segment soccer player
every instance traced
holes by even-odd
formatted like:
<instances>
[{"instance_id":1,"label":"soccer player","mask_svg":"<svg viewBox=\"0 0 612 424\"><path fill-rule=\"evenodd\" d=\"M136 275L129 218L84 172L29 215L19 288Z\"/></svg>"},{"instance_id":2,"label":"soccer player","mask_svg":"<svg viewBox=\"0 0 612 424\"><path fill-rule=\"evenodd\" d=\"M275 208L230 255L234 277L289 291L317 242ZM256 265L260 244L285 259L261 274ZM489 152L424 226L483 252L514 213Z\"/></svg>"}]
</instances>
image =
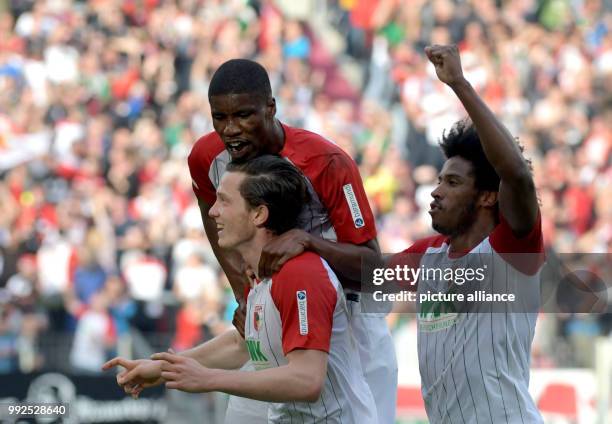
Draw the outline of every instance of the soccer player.
<instances>
[{"instance_id":1,"label":"soccer player","mask_svg":"<svg viewBox=\"0 0 612 424\"><path fill-rule=\"evenodd\" d=\"M391 261L392 265L405 264L426 270L437 269L479 268L484 277L483 281L458 284L456 279L450 281L418 278L417 293L465 293L476 289L489 293L515 292L522 301L536 303L539 298L539 273L543 260L543 244L540 212L530 168L517 143L480 98L463 75L459 54L456 46L435 46L426 47L425 53L434 66L438 78L452 89L468 112L471 122L461 121L442 137L441 147L447 159L438 177L438 184L433 192L430 212L433 227L440 235L417 241L405 251L394 256ZM448 302L420 302L418 315L418 354L423 396L430 423L540 423L542 419L528 391L530 351L536 320L537 307L476 302L470 305Z\"/></svg>"},{"instance_id":2,"label":"soccer player","mask_svg":"<svg viewBox=\"0 0 612 424\"><path fill-rule=\"evenodd\" d=\"M359 365L359 354L350 330L346 300L339 281L325 260L311 252L304 252L285 262L272 277L253 281L247 289L245 340L235 328L183 354L159 353L152 356L153 360L139 360L136 367L115 358L104 367L123 365L130 369L128 380L138 374L152 382L166 381L166 387L191 392L219 391L268 402L268 422L377 423L376 410L373 397ZM239 253L247 265L256 270L264 246L295 226L308 193L303 176L292 164L277 156L265 155L241 164L229 164L216 192L217 199L208 213L215 222L219 246ZM245 363L250 358L258 371L232 371Z\"/></svg>"},{"instance_id":3,"label":"soccer player","mask_svg":"<svg viewBox=\"0 0 612 424\"><path fill-rule=\"evenodd\" d=\"M267 73L262 66L250 60L234 59L221 65L211 79L208 94L215 131L201 137L194 145L188 161L193 183L193 190L198 199L206 232L217 258L228 278L238 301L243 304L243 292L245 281L243 261L236 252L218 247L215 221L207 213L216 199L216 190L229 162L244 162L263 154L278 154L298 167L305 176L311 199L303 208L298 221L298 228L288 231L265 246L257 266L260 277L269 277L289 259L307 250L324 258L338 276L343 285L354 290L347 290L352 331L357 340L364 374L375 398L380 422L384 424L394 424L397 390L397 365L393 342L383 314L361 314L359 286L362 260L374 264L380 257L374 220L356 164L349 156L333 143L314 133L283 124L275 117L276 107ZM263 406L231 397L228 409L228 422L255 421L255 411L261 411ZM238 329L243 324L235 319ZM250 417L241 416L247 410Z\"/></svg>"}]
</instances>

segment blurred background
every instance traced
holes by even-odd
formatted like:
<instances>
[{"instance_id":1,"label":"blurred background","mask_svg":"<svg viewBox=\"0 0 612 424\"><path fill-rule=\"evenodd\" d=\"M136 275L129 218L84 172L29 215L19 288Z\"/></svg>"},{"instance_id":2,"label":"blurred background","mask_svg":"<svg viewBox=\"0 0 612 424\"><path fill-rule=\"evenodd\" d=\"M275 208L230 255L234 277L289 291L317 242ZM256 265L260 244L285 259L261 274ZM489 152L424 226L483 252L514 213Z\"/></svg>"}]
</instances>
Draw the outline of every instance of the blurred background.
<instances>
[{"instance_id":1,"label":"blurred background","mask_svg":"<svg viewBox=\"0 0 612 424\"><path fill-rule=\"evenodd\" d=\"M212 129L206 90L212 73L223 61L237 57L253 58L268 68L281 121L320 133L346 150L358 163L377 223L382 251L398 252L432 231L427 212L431 191L443 159L436 145L442 132L466 114L452 92L438 81L422 50L428 44L457 43L467 78L522 144L533 165L542 210L545 241L550 262L568 253L609 254L612 237L612 36L612 13L608 2L597 0L299 0L90 0L0 0L0 402L30 399L69 402L72 422L221 422L225 395L189 395L153 390L140 400L127 399L115 384L113 372L100 373L100 365L114 355L141 357L169 348L185 350L229 328L236 303L204 233L185 159L196 139ZM565 314L541 313L532 350L531 391L548 423L610 423L612 321L609 314ZM414 316L407 314L388 317L397 345L400 374L398 423L427 423L420 394Z\"/></svg>"}]
</instances>

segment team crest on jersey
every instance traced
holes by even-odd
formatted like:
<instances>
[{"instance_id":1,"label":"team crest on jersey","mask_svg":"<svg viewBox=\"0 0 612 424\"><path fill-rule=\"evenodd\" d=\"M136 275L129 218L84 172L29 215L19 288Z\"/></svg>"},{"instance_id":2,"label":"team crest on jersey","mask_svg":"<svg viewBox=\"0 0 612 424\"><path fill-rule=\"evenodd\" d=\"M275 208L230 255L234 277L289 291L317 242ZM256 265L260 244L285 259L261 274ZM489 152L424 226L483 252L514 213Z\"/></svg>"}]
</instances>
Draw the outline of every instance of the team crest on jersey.
<instances>
[{"instance_id":1,"label":"team crest on jersey","mask_svg":"<svg viewBox=\"0 0 612 424\"><path fill-rule=\"evenodd\" d=\"M263 305L259 305L255 305L253 313L253 320L254 330L259 331L263 322Z\"/></svg>"}]
</instances>

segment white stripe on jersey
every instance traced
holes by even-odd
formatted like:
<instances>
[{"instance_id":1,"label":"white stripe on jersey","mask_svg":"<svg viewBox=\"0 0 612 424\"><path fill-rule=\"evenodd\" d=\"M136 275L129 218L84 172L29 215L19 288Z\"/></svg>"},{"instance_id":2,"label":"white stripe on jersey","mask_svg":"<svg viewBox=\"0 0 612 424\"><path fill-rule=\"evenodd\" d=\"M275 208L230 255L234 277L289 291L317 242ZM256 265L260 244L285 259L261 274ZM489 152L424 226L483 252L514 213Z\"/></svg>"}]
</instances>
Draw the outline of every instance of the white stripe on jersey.
<instances>
[{"instance_id":1,"label":"white stripe on jersey","mask_svg":"<svg viewBox=\"0 0 612 424\"><path fill-rule=\"evenodd\" d=\"M364 378L357 349L350 330L348 312L340 283L325 261L321 258L329 278L327 282L333 285L337 295L337 299L333 314L333 322L328 360L327 377L319 400L313 403L302 402L270 403L268 414L269 422L275 423L297 422L316 422L353 424L372 424L377 422L376 407L372 394ZM254 365L258 369L278 367L288 363L283 351L281 317L270 292L274 282L270 279L265 279L250 290L247 300L247 317L245 325L245 336ZM315 327L308 331L316 331Z\"/></svg>"}]
</instances>

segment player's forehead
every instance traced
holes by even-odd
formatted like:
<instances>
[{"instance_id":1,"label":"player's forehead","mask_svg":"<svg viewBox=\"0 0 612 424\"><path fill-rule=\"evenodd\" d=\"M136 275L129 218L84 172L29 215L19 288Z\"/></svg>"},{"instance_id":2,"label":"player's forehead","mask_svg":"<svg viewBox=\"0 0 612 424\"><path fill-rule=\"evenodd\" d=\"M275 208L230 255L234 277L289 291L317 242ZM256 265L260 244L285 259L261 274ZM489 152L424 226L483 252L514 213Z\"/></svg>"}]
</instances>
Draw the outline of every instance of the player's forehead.
<instances>
[{"instance_id":1,"label":"player's forehead","mask_svg":"<svg viewBox=\"0 0 612 424\"><path fill-rule=\"evenodd\" d=\"M220 181L217 191L217 195L229 197L239 195L240 186L245 177L245 173L239 172L226 171L223 175Z\"/></svg>"},{"instance_id":2,"label":"player's forehead","mask_svg":"<svg viewBox=\"0 0 612 424\"><path fill-rule=\"evenodd\" d=\"M255 93L229 93L227 94L223 94L215 95L210 97L210 104L212 113L233 113L240 110L249 109L257 109L265 107L261 97Z\"/></svg>"},{"instance_id":3,"label":"player's forehead","mask_svg":"<svg viewBox=\"0 0 612 424\"><path fill-rule=\"evenodd\" d=\"M465 159L459 156L455 156L445 161L445 162L439 174L439 178L443 178L451 176L457 176L465 178L473 177L473 167L472 163Z\"/></svg>"}]
</instances>

